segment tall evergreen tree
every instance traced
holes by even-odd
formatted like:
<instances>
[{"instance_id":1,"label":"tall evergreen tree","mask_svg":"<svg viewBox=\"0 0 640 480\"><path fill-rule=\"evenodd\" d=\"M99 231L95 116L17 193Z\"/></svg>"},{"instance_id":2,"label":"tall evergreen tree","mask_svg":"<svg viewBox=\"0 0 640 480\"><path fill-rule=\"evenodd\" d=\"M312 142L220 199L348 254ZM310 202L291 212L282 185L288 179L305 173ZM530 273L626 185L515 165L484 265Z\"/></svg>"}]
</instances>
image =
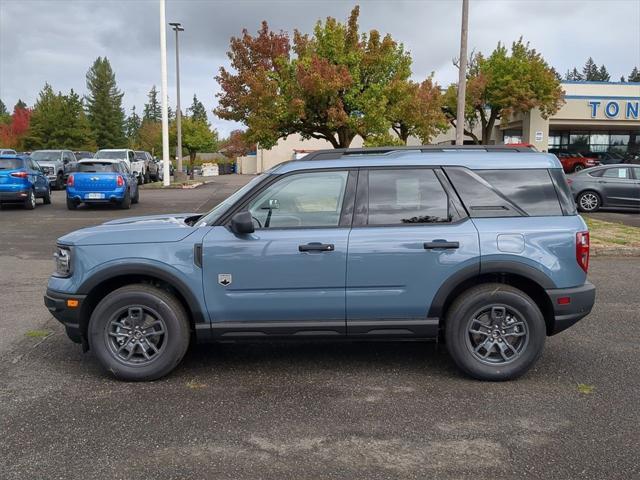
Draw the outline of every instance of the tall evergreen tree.
<instances>
[{"instance_id":1,"label":"tall evergreen tree","mask_svg":"<svg viewBox=\"0 0 640 480\"><path fill-rule=\"evenodd\" d=\"M2 100L0 100L0 124L6 124L10 122L11 120L11 116L6 107L6 106Z\"/></svg>"},{"instance_id":2,"label":"tall evergreen tree","mask_svg":"<svg viewBox=\"0 0 640 480\"><path fill-rule=\"evenodd\" d=\"M567 70L565 77L565 80L572 81L579 81L584 80L582 73L581 73L574 67L571 71Z\"/></svg>"},{"instance_id":3,"label":"tall evergreen tree","mask_svg":"<svg viewBox=\"0 0 640 480\"><path fill-rule=\"evenodd\" d=\"M125 123L125 134L128 140L129 147L136 147L138 143L138 133L140 129L142 122L141 118L136 112L135 106L133 105L131 113L127 119Z\"/></svg>"},{"instance_id":4,"label":"tall evergreen tree","mask_svg":"<svg viewBox=\"0 0 640 480\"><path fill-rule=\"evenodd\" d=\"M627 78L628 83L629 82L640 82L640 72L638 68L639 67L634 67L633 69Z\"/></svg>"},{"instance_id":5,"label":"tall evergreen tree","mask_svg":"<svg viewBox=\"0 0 640 480\"><path fill-rule=\"evenodd\" d=\"M194 93L192 104L187 111L190 116L195 120L206 122L208 122L207 113L205 108L203 104L198 99Z\"/></svg>"},{"instance_id":6,"label":"tall evergreen tree","mask_svg":"<svg viewBox=\"0 0 640 480\"><path fill-rule=\"evenodd\" d=\"M2 100L0 100L0 115L5 115L9 114L8 110L7 110L6 106Z\"/></svg>"},{"instance_id":7,"label":"tall evergreen tree","mask_svg":"<svg viewBox=\"0 0 640 480\"><path fill-rule=\"evenodd\" d=\"M620 78L620 82L624 83L625 82L625 78L623 74Z\"/></svg>"},{"instance_id":8,"label":"tall evergreen tree","mask_svg":"<svg viewBox=\"0 0 640 480\"><path fill-rule=\"evenodd\" d=\"M583 68L582 73L584 80L589 81L598 81L599 77L599 72L597 64L594 61L592 57L589 57L586 62Z\"/></svg>"},{"instance_id":9,"label":"tall evergreen tree","mask_svg":"<svg viewBox=\"0 0 640 480\"><path fill-rule=\"evenodd\" d=\"M156 122L160 122L162 118L162 114L161 105L158 99L158 92L154 84L148 94L148 102L144 105L143 116L143 120L151 121Z\"/></svg>"},{"instance_id":10,"label":"tall evergreen tree","mask_svg":"<svg viewBox=\"0 0 640 480\"><path fill-rule=\"evenodd\" d=\"M86 78L89 94L85 97L89 122L94 133L98 148L112 148L125 146L124 123L125 115L122 105L123 94L117 87L115 75L107 58L98 57L87 73Z\"/></svg>"},{"instance_id":11,"label":"tall evergreen tree","mask_svg":"<svg viewBox=\"0 0 640 480\"><path fill-rule=\"evenodd\" d=\"M15 104L14 109L15 112L15 109L23 109L27 108L27 104L23 101L20 99L17 100L19 101Z\"/></svg>"},{"instance_id":12,"label":"tall evergreen tree","mask_svg":"<svg viewBox=\"0 0 640 480\"><path fill-rule=\"evenodd\" d=\"M598 72L598 81L609 82L610 80L610 76L604 64L602 64L599 69Z\"/></svg>"}]
</instances>

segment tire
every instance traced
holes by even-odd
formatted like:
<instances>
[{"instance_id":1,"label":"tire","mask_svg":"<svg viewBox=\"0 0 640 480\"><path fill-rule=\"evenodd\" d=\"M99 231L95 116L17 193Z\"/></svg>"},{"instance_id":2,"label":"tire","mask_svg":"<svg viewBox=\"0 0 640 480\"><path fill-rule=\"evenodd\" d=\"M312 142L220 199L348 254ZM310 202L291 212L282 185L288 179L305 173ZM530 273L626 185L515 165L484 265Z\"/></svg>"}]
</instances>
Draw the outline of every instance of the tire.
<instances>
[{"instance_id":1,"label":"tire","mask_svg":"<svg viewBox=\"0 0 640 480\"><path fill-rule=\"evenodd\" d=\"M56 190L61 190L63 189L65 184L64 182L64 178L62 173L58 173L56 180Z\"/></svg>"},{"instance_id":2,"label":"tire","mask_svg":"<svg viewBox=\"0 0 640 480\"><path fill-rule=\"evenodd\" d=\"M124 197L119 206L123 209L130 209L132 201L131 200L130 190L128 189L126 192Z\"/></svg>"},{"instance_id":3,"label":"tire","mask_svg":"<svg viewBox=\"0 0 640 480\"><path fill-rule=\"evenodd\" d=\"M138 174L136 181L137 180L138 185L142 185L144 182L143 175L142 173Z\"/></svg>"},{"instance_id":4,"label":"tire","mask_svg":"<svg viewBox=\"0 0 640 480\"><path fill-rule=\"evenodd\" d=\"M27 197L24 201L24 208L27 210L31 210L35 209L36 205L36 198L35 193L33 189L31 189Z\"/></svg>"},{"instance_id":5,"label":"tire","mask_svg":"<svg viewBox=\"0 0 640 480\"><path fill-rule=\"evenodd\" d=\"M73 200L67 197L66 199L66 203L68 210L73 210L77 209L78 204Z\"/></svg>"},{"instance_id":6,"label":"tire","mask_svg":"<svg viewBox=\"0 0 640 480\"><path fill-rule=\"evenodd\" d=\"M578 172L583 170L584 168L584 166L580 164L576 164L573 170L573 172Z\"/></svg>"},{"instance_id":7,"label":"tire","mask_svg":"<svg viewBox=\"0 0 640 480\"><path fill-rule=\"evenodd\" d=\"M132 197L131 202L132 204L136 204L139 202L140 190L138 187L136 190L136 194Z\"/></svg>"},{"instance_id":8,"label":"tire","mask_svg":"<svg viewBox=\"0 0 640 480\"><path fill-rule=\"evenodd\" d=\"M534 364L542 354L546 337L546 326L543 316L535 302L522 291L508 285L493 283L471 288L458 297L448 310L445 327L445 337L448 350L456 364L461 370L472 377L480 380L497 381L513 380L525 374ZM488 327L489 322L496 326Z\"/></svg>"},{"instance_id":9,"label":"tire","mask_svg":"<svg viewBox=\"0 0 640 480\"><path fill-rule=\"evenodd\" d=\"M149 170L147 170L144 175L144 183L150 183L150 175L148 171Z\"/></svg>"},{"instance_id":10,"label":"tire","mask_svg":"<svg viewBox=\"0 0 640 480\"><path fill-rule=\"evenodd\" d=\"M49 185L43 197L43 204L47 205L51 204L51 189Z\"/></svg>"},{"instance_id":11,"label":"tire","mask_svg":"<svg viewBox=\"0 0 640 480\"><path fill-rule=\"evenodd\" d=\"M585 191L580 193L578 197L576 202L579 210L586 213L595 212L601 208L602 204L602 200L600 196L597 192L593 191Z\"/></svg>"},{"instance_id":12,"label":"tire","mask_svg":"<svg viewBox=\"0 0 640 480\"><path fill-rule=\"evenodd\" d=\"M88 331L89 344L103 368L119 379L130 381L150 381L163 377L172 371L183 358L189 345L190 333L188 317L181 303L170 293L148 285L134 284L117 289L106 296L97 306L91 315ZM139 328L135 330L134 323L139 323Z\"/></svg>"}]
</instances>

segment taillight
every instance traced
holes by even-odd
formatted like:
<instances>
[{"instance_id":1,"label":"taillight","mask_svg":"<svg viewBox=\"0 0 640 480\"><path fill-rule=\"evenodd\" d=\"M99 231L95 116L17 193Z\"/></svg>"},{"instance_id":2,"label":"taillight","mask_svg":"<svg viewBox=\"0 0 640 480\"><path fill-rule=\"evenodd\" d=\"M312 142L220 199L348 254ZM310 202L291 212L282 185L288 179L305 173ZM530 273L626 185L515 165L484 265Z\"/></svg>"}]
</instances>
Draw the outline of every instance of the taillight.
<instances>
[{"instance_id":1,"label":"taillight","mask_svg":"<svg viewBox=\"0 0 640 480\"><path fill-rule=\"evenodd\" d=\"M590 246L589 233L590 232L586 231L576 233L576 259L579 266L586 272L587 272L589 264L589 256Z\"/></svg>"},{"instance_id":2,"label":"taillight","mask_svg":"<svg viewBox=\"0 0 640 480\"><path fill-rule=\"evenodd\" d=\"M67 181L67 186L74 186L74 177L73 175L69 175Z\"/></svg>"},{"instance_id":3,"label":"taillight","mask_svg":"<svg viewBox=\"0 0 640 480\"><path fill-rule=\"evenodd\" d=\"M22 171L18 172L14 172L10 174L12 177L19 178L28 178L29 175L28 172Z\"/></svg>"},{"instance_id":4,"label":"taillight","mask_svg":"<svg viewBox=\"0 0 640 480\"><path fill-rule=\"evenodd\" d=\"M124 186L124 180L122 176L120 175L118 175L117 178L117 186L120 187Z\"/></svg>"}]
</instances>

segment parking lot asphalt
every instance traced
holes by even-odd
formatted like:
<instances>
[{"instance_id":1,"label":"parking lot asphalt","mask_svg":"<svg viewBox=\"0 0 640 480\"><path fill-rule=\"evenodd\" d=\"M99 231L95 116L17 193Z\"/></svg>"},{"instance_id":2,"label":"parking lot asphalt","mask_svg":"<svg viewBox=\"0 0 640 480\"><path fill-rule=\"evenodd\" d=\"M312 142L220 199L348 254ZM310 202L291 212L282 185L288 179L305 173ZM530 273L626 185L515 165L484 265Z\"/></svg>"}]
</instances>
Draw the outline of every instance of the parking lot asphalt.
<instances>
[{"instance_id":1,"label":"parking lot asphalt","mask_svg":"<svg viewBox=\"0 0 640 480\"><path fill-rule=\"evenodd\" d=\"M593 258L589 278L599 288L594 312L569 330L547 340L545 352L535 368L519 381L500 383L477 382L458 373L443 345L419 343L304 343L192 346L182 364L167 378L151 383L124 383L113 380L101 370L91 352L85 354L65 337L63 330L42 305L55 239L68 231L122 216L183 211L205 211L247 180L229 175L196 190L142 191L141 203L128 211L99 208L67 212L61 192L55 192L52 206L37 207L32 213L13 208L0 211L0 477L4 479L47 478L82 479L129 478L196 479L438 478L627 479L640 476L637 447L640 442L638 396L640 385L640 258Z\"/></svg>"}]
</instances>

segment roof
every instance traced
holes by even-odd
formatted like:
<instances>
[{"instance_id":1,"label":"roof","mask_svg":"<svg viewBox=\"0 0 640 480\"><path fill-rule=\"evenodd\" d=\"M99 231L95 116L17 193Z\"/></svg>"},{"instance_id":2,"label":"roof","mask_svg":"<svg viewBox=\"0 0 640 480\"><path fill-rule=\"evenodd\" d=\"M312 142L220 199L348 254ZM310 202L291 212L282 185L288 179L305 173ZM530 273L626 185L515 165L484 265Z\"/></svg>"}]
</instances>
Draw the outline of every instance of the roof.
<instances>
[{"instance_id":1,"label":"roof","mask_svg":"<svg viewBox=\"0 0 640 480\"><path fill-rule=\"evenodd\" d=\"M317 151L300 159L282 163L273 168L270 172L279 174L299 170L323 169L351 167L406 166L461 166L476 170L485 169L519 169L562 168L561 163L555 155L546 153L541 153L525 148L514 148L498 146L491 146L471 148L465 148L446 146L444 147L414 147L395 149L390 148L382 149L341 149Z\"/></svg>"},{"instance_id":2,"label":"roof","mask_svg":"<svg viewBox=\"0 0 640 480\"><path fill-rule=\"evenodd\" d=\"M123 160L119 159L108 159L88 158L83 158L79 160L78 159L78 163L119 163Z\"/></svg>"}]
</instances>

